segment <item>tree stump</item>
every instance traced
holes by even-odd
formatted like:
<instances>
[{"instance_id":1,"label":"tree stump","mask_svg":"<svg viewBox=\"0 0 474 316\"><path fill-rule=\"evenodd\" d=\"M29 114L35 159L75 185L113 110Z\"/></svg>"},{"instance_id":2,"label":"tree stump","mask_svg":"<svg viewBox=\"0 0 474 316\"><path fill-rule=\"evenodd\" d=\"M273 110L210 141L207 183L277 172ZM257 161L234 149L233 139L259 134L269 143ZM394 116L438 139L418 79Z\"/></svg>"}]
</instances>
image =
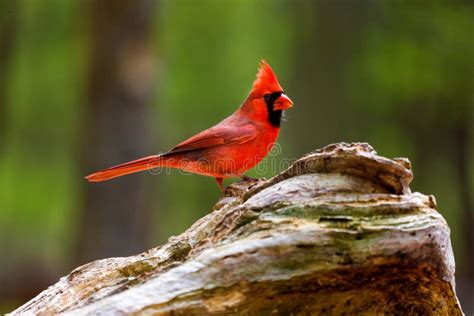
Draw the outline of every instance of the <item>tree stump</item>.
<instances>
[{"instance_id":1,"label":"tree stump","mask_svg":"<svg viewBox=\"0 0 474 316\"><path fill-rule=\"evenodd\" d=\"M280 174L268 180L238 182L231 185L209 214L199 220L181 235L169 239L168 243L135 256L99 260L79 267L11 314L57 314L138 314L175 315L230 314L257 315L266 314L369 315L390 314L413 315L463 315L455 293L454 276L455 265L447 223L437 211L434 197L411 192L409 187L412 177L410 162L403 158L389 159L379 156L367 143L339 144L331 145L306 155Z\"/></svg>"}]
</instances>

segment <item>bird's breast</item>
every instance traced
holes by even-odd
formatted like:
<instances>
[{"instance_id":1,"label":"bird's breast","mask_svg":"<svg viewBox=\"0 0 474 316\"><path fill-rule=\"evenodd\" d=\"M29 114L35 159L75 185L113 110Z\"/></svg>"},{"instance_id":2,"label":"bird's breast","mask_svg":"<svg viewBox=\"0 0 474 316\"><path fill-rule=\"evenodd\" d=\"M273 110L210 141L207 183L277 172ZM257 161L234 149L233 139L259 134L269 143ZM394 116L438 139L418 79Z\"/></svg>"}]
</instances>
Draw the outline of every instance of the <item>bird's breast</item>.
<instances>
[{"instance_id":1,"label":"bird's breast","mask_svg":"<svg viewBox=\"0 0 474 316\"><path fill-rule=\"evenodd\" d=\"M240 175L257 165L260 161L266 157L274 145L278 135L279 129L277 128L270 128L267 130L260 133L253 139L248 142L231 146L223 146L216 149L215 157L219 157L217 163L215 163L220 173L231 175Z\"/></svg>"}]
</instances>

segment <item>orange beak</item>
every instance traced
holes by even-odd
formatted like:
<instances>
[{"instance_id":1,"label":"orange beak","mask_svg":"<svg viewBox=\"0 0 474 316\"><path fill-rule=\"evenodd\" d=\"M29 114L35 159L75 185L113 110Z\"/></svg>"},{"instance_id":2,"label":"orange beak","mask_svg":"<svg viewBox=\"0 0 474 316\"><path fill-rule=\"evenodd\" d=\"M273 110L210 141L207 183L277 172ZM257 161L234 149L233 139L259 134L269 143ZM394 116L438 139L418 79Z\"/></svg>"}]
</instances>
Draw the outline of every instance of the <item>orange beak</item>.
<instances>
[{"instance_id":1,"label":"orange beak","mask_svg":"<svg viewBox=\"0 0 474 316\"><path fill-rule=\"evenodd\" d=\"M280 94L282 95L274 102L274 110L285 110L290 108L293 106L293 102L292 101L289 97L284 94Z\"/></svg>"}]
</instances>

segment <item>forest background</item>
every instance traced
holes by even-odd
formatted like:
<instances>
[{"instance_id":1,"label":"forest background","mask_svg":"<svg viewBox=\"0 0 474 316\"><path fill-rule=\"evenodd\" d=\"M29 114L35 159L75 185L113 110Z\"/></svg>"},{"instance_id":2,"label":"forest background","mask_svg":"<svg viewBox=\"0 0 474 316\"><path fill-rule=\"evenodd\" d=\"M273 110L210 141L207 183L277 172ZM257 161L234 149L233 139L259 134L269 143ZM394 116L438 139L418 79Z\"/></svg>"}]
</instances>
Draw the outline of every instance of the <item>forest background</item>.
<instances>
[{"instance_id":1,"label":"forest background","mask_svg":"<svg viewBox=\"0 0 474 316\"><path fill-rule=\"evenodd\" d=\"M413 163L414 175L413 190L437 196L438 208L450 225L457 266L457 287L465 313L474 314L474 209L473 204L474 166L474 3L470 1L443 1L255 0L138 1L116 0L64 1L60 0L0 0L0 254L0 312L9 311L28 300L76 266L100 258L135 254L164 242L169 237L180 233L205 214L221 195L213 179L171 171L153 176L146 172L99 184L89 184L82 178L88 173L118 163L163 151L232 113L245 98L255 77L259 60L265 58L271 64L295 106L287 113L276 149L250 176L269 177L284 169L288 163L304 154L333 142L367 141L386 157L408 157Z\"/></svg>"}]
</instances>

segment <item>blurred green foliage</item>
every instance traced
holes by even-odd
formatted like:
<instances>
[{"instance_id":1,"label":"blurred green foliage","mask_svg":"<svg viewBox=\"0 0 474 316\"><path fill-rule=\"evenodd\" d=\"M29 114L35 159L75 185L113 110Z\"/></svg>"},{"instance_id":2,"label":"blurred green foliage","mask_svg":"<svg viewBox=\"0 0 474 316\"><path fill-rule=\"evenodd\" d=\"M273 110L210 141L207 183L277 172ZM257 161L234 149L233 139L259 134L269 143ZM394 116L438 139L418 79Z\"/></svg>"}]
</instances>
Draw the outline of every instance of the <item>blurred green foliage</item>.
<instances>
[{"instance_id":1,"label":"blurred green foliage","mask_svg":"<svg viewBox=\"0 0 474 316\"><path fill-rule=\"evenodd\" d=\"M81 97L83 85L83 70L86 63L77 7L71 3L60 1L53 1L48 6L39 1L20 1L17 5L18 22L16 43L7 82L7 136L5 144L1 144L0 167L2 174L0 185L1 247L9 252L13 260L2 260L2 266L27 258L39 258L56 266L62 266L69 244L70 238L63 238L72 232L74 207L77 201L77 171L75 167L75 153L78 137L76 130L81 111Z\"/></svg>"},{"instance_id":2,"label":"blurred green foliage","mask_svg":"<svg viewBox=\"0 0 474 316\"><path fill-rule=\"evenodd\" d=\"M208 0L157 1L153 43L156 71L154 98L154 131L158 136L156 152L164 151L191 135L215 123L232 112L246 97L256 72L258 61L264 57L271 63L287 93L296 102L280 135L283 152L274 159L293 158L334 141L368 141L384 156L406 156L414 162L415 190L436 195L440 209L452 228L455 252L462 270L473 269L463 265L463 236L457 160L452 155L457 149L456 129L461 124L467 125L472 140L474 97L474 13L472 5L445 1L422 2L388 1L384 2L366 1L362 8L353 3L337 1L337 10L323 11L329 2L292 1ZM89 56L87 14L82 2L54 0L17 0L15 11L18 16L14 52L8 66L6 91L7 135L5 143L0 144L0 248L5 255L0 264L0 280L25 262L40 262L55 278L74 267L71 257L76 236L81 233L77 223L84 183L82 171L78 167L81 140L80 127L86 118L83 113ZM221 194L213 179L172 173L168 176L162 175L155 177L143 174L155 188L154 234L148 245L156 245L181 232L210 209ZM365 16L354 25L337 30L331 26L340 23L352 10ZM466 171L470 186L474 186L473 147L471 142L468 149L470 166ZM356 40L358 45L339 41ZM137 157L151 154L137 152ZM3 10L1 19L10 13ZM276 172L268 171L264 176L270 176ZM9 8L4 0L0 7ZM324 83L331 89L325 92Z\"/></svg>"}]
</instances>

